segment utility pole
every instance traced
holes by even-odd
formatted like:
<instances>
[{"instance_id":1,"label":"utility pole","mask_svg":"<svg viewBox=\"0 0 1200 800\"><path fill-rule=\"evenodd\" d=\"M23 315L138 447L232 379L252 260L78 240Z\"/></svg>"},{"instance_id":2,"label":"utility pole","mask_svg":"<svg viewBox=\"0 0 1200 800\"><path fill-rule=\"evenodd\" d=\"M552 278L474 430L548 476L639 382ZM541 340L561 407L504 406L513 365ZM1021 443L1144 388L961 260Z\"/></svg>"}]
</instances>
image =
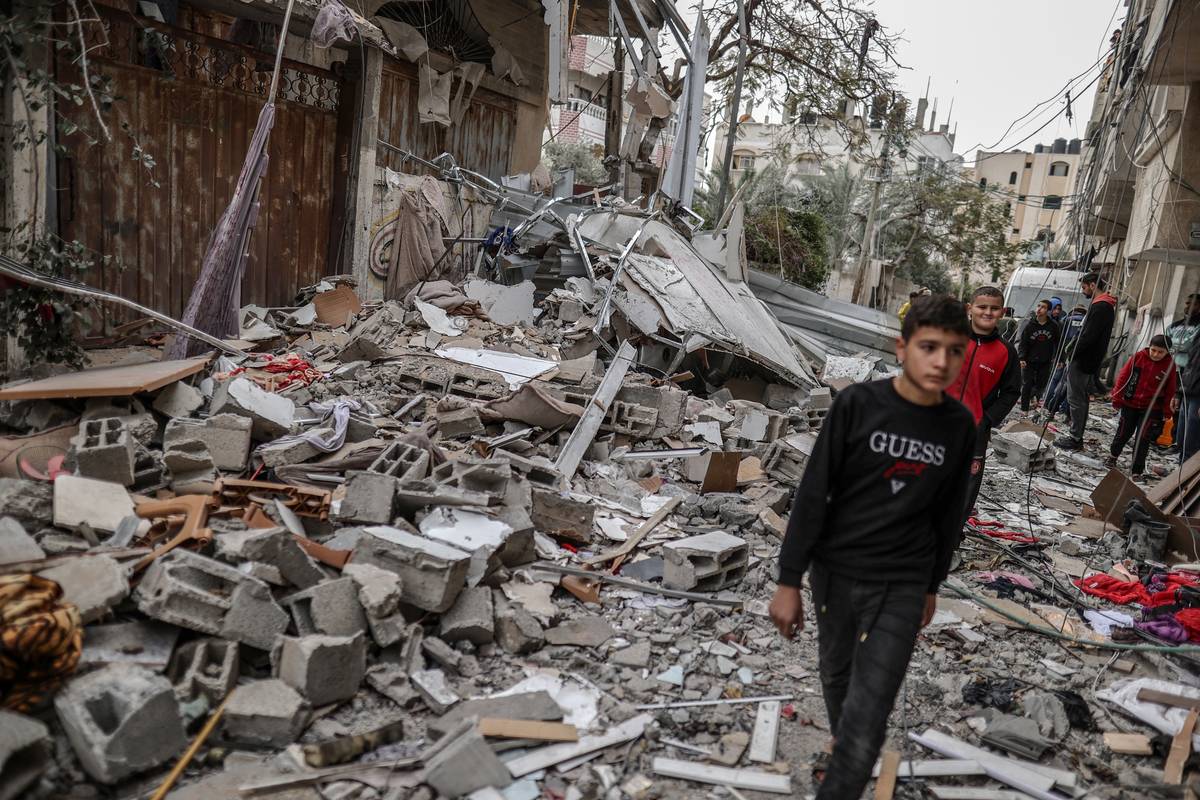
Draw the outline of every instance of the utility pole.
<instances>
[{"instance_id":1,"label":"utility pole","mask_svg":"<svg viewBox=\"0 0 1200 800\"><path fill-rule=\"evenodd\" d=\"M729 190L734 144L737 129L743 80L743 73L747 54L748 28L743 0L737 0L739 36L739 52L735 75L733 94L731 102L722 176L714 216L717 220L723 216L725 201Z\"/></svg>"},{"instance_id":2,"label":"utility pole","mask_svg":"<svg viewBox=\"0 0 1200 800\"><path fill-rule=\"evenodd\" d=\"M888 157L889 153L889 140L885 132L883 147L878 164L879 173L873 180L874 184L863 237L860 249L859 261L851 298L851 302L859 305L863 292L866 273L870 259L875 226L882 189L889 169Z\"/></svg>"}]
</instances>

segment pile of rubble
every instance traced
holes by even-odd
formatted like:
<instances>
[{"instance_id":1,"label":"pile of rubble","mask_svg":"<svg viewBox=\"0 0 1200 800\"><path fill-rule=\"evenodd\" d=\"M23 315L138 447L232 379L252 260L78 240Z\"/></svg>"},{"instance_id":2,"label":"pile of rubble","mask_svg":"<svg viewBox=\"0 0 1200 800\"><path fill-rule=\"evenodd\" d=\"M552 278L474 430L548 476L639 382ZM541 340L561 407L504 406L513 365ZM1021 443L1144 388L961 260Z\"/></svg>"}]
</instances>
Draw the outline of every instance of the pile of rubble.
<instances>
[{"instance_id":1,"label":"pile of rubble","mask_svg":"<svg viewBox=\"0 0 1200 800\"><path fill-rule=\"evenodd\" d=\"M304 293L295 309L242 309L239 355L161 363L141 348L92 355L109 366L3 387L3 424L15 432L0 441L0 726L0 797L304 797L641 798L805 793L813 755L829 744L811 627L791 643L778 637L765 614L790 498L835 389L887 369L875 359L830 358L821 384L744 282L737 255L718 236L688 235L660 216L606 210L586 214L493 258L492 274L507 281L424 282L399 299L362 304L347 281L332 279ZM1180 796L1199 699L1190 646L1151 637L1126 645L1121 630L1148 631L1107 612L1075 582L1096 574L1144 577L1146 559L1177 562L1178 535L1162 551L1130 559L1124 504L1141 489L1084 455L1050 456L1040 427L1022 423L999 437L982 504L933 624L922 635L881 767L876 796L1067 798L1081 796ZM1175 478L1190 489L1200 461ZM1166 512L1142 493L1151 521ZM1135 718L1166 738L1143 736Z\"/></svg>"}]
</instances>

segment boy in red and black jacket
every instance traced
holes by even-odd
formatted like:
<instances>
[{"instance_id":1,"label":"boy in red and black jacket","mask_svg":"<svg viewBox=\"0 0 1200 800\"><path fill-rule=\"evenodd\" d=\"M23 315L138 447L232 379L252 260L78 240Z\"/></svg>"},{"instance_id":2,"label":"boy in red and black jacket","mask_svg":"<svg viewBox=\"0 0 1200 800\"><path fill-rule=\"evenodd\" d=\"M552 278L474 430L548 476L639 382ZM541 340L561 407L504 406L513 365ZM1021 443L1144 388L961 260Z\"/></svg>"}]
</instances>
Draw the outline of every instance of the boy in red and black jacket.
<instances>
[{"instance_id":1,"label":"boy in red and black jacket","mask_svg":"<svg viewBox=\"0 0 1200 800\"><path fill-rule=\"evenodd\" d=\"M1175 395L1177 384L1177 373L1174 362L1169 356L1169 339L1160 333L1151 339L1148 347L1135 353L1124 365L1116 380L1112 393L1112 405L1121 412L1118 428L1110 448L1110 455L1106 462L1108 466L1115 467L1119 456L1126 444L1136 435L1131 473L1135 478L1143 473L1150 442L1161 434L1165 420L1172 416L1171 400Z\"/></svg>"},{"instance_id":2,"label":"boy in red and black jacket","mask_svg":"<svg viewBox=\"0 0 1200 800\"><path fill-rule=\"evenodd\" d=\"M980 491L991 430L1002 423L1021 395L1021 372L1018 357L1013 346L999 335L997 325L1003 313L1003 294L998 288L985 285L974 292L968 311L972 333L962 368L957 379L947 390L948 395L959 400L972 412L976 425L976 436L971 471L971 482L964 514L970 516Z\"/></svg>"}]
</instances>

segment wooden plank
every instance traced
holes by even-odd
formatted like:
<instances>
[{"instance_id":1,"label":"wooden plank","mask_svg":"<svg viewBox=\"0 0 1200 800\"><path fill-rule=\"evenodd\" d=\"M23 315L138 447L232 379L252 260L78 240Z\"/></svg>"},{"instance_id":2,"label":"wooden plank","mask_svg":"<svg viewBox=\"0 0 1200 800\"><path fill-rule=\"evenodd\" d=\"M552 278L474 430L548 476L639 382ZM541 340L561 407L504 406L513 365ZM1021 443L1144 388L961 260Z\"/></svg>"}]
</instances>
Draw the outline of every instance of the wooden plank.
<instances>
[{"instance_id":1,"label":"wooden plank","mask_svg":"<svg viewBox=\"0 0 1200 800\"><path fill-rule=\"evenodd\" d=\"M667 777L750 790L781 794L791 794L791 782L790 775L781 775L754 770L722 767L677 759L654 757L652 764L652 769L654 773Z\"/></svg>"},{"instance_id":2,"label":"wooden plank","mask_svg":"<svg viewBox=\"0 0 1200 800\"><path fill-rule=\"evenodd\" d=\"M1101 539L1108 530L1119 530L1118 526L1108 524L1103 520L1095 520L1082 517L1077 517L1062 529L1065 532L1082 536L1092 539Z\"/></svg>"},{"instance_id":3,"label":"wooden plank","mask_svg":"<svg viewBox=\"0 0 1200 800\"><path fill-rule=\"evenodd\" d=\"M1104 743L1113 753L1135 755L1153 755L1153 749L1149 737L1143 734L1131 733L1105 732L1103 736Z\"/></svg>"},{"instance_id":4,"label":"wooden plank","mask_svg":"<svg viewBox=\"0 0 1200 800\"><path fill-rule=\"evenodd\" d=\"M1192 736L1200 713L1197 709L1193 708L1188 714L1180 731L1173 739L1164 768L1163 782L1170 785L1180 785L1183 781L1183 773L1186 762L1191 753Z\"/></svg>"},{"instance_id":5,"label":"wooden plank","mask_svg":"<svg viewBox=\"0 0 1200 800\"><path fill-rule=\"evenodd\" d=\"M900 764L901 754L892 750L886 750L882 755L879 775L876 781L874 796L875 800L892 800L895 791L897 780L897 772Z\"/></svg>"},{"instance_id":6,"label":"wooden plank","mask_svg":"<svg viewBox=\"0 0 1200 800\"><path fill-rule=\"evenodd\" d=\"M1196 698L1147 688L1139 690L1136 698L1140 701L1193 710L1200 710L1200 698Z\"/></svg>"},{"instance_id":7,"label":"wooden plank","mask_svg":"<svg viewBox=\"0 0 1200 800\"><path fill-rule=\"evenodd\" d=\"M583 737L578 742L555 744L535 750L505 763L511 774L517 778L608 747L626 742L641 736L646 726L653 718L648 714L639 714L601 734Z\"/></svg>"},{"instance_id":8,"label":"wooden plank","mask_svg":"<svg viewBox=\"0 0 1200 800\"><path fill-rule=\"evenodd\" d=\"M631 553L648 533L660 524L683 500L679 497L673 497L633 532L619 547L596 556L590 557L583 562L588 566L608 561Z\"/></svg>"},{"instance_id":9,"label":"wooden plank","mask_svg":"<svg viewBox=\"0 0 1200 800\"><path fill-rule=\"evenodd\" d=\"M1200 453L1196 453L1183 464L1148 490L1146 494L1150 501L1161 508L1163 503L1176 495L1181 484L1188 483L1195 479L1200 477Z\"/></svg>"},{"instance_id":10,"label":"wooden plank","mask_svg":"<svg viewBox=\"0 0 1200 800\"><path fill-rule=\"evenodd\" d=\"M539 740L565 742L575 742L579 740L578 731L575 725L561 723L530 720L498 718L480 718L477 724L480 734L486 737Z\"/></svg>"},{"instance_id":11,"label":"wooden plank","mask_svg":"<svg viewBox=\"0 0 1200 800\"><path fill-rule=\"evenodd\" d=\"M775 762L777 741L780 723L781 705L780 701L767 701L758 705L748 757L750 761L761 763L771 763Z\"/></svg>"},{"instance_id":12,"label":"wooden plank","mask_svg":"<svg viewBox=\"0 0 1200 800\"><path fill-rule=\"evenodd\" d=\"M128 396L140 392L151 391L201 371L209 361L208 355L190 359L101 368L68 373L0 389L0 400Z\"/></svg>"}]
</instances>

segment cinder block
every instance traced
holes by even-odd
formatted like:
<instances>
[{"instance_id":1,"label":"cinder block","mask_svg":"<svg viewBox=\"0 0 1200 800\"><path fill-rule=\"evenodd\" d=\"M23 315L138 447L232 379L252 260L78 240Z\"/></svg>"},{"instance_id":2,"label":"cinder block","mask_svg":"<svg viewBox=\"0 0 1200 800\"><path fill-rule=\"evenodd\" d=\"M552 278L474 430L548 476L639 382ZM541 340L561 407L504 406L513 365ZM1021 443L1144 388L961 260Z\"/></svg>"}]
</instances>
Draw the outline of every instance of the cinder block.
<instances>
[{"instance_id":1,"label":"cinder block","mask_svg":"<svg viewBox=\"0 0 1200 800\"><path fill-rule=\"evenodd\" d=\"M238 687L227 705L223 718L224 732L229 739L237 742L279 748L289 745L299 737L307 721L309 705L295 689L279 679L258 680Z\"/></svg>"},{"instance_id":2,"label":"cinder block","mask_svg":"<svg viewBox=\"0 0 1200 800\"><path fill-rule=\"evenodd\" d=\"M367 563L393 572L401 577L401 601L421 609L440 613L450 608L464 586L471 559L470 555L457 548L391 527L375 526L365 529L350 558L348 563Z\"/></svg>"},{"instance_id":3,"label":"cinder block","mask_svg":"<svg viewBox=\"0 0 1200 800\"><path fill-rule=\"evenodd\" d=\"M454 605L441 616L439 623L439 637L448 643L464 640L480 645L492 642L494 637L494 612L492 590L484 586L476 586L464 589L459 595Z\"/></svg>"},{"instance_id":4,"label":"cinder block","mask_svg":"<svg viewBox=\"0 0 1200 800\"><path fill-rule=\"evenodd\" d=\"M832 390L828 387L818 387L809 390L808 401L808 408L815 410L827 410L833 405Z\"/></svg>"},{"instance_id":5,"label":"cinder block","mask_svg":"<svg viewBox=\"0 0 1200 800\"><path fill-rule=\"evenodd\" d=\"M489 497L489 505L499 504L504 499L512 480L512 469L508 461L501 459L485 459L464 456L452 461L448 461L433 469L432 478L439 487L450 487L469 492L481 493Z\"/></svg>"},{"instance_id":6,"label":"cinder block","mask_svg":"<svg viewBox=\"0 0 1200 800\"><path fill-rule=\"evenodd\" d=\"M670 542L663 545L664 566L663 583L669 588L682 590L715 591L739 582L745 575L748 568L749 547L743 539L723 532L713 532Z\"/></svg>"},{"instance_id":7,"label":"cinder block","mask_svg":"<svg viewBox=\"0 0 1200 800\"><path fill-rule=\"evenodd\" d=\"M25 790L33 786L49 766L52 752L52 744L48 729L42 722L15 712L0 710L0 800L16 800L24 795Z\"/></svg>"},{"instance_id":8,"label":"cinder block","mask_svg":"<svg viewBox=\"0 0 1200 800\"><path fill-rule=\"evenodd\" d=\"M201 696L207 698L211 707L220 703L235 685L239 674L239 648L236 642L213 638L205 638L192 641L180 647L173 656L168 676L181 703L191 701Z\"/></svg>"},{"instance_id":9,"label":"cinder block","mask_svg":"<svg viewBox=\"0 0 1200 800\"><path fill-rule=\"evenodd\" d=\"M443 506L435 508L422 518L419 527L422 535L471 554L471 563L467 576L467 583L473 586L480 583L501 566L515 566L532 561L536 556L532 526L527 519L525 529L518 533L504 520L477 511Z\"/></svg>"},{"instance_id":10,"label":"cinder block","mask_svg":"<svg viewBox=\"0 0 1200 800\"><path fill-rule=\"evenodd\" d=\"M462 408L443 411L439 410L436 414L438 425L438 436L443 439L465 438L463 437L482 435L485 431L477 410L473 407Z\"/></svg>"},{"instance_id":11,"label":"cinder block","mask_svg":"<svg viewBox=\"0 0 1200 800\"><path fill-rule=\"evenodd\" d=\"M252 438L261 441L270 441L289 433L294 420L295 409L293 401L286 396L265 391L248 378L237 377L220 383L216 386L210 406L212 414L230 413L250 419L252 424L251 430Z\"/></svg>"},{"instance_id":12,"label":"cinder block","mask_svg":"<svg viewBox=\"0 0 1200 800\"><path fill-rule=\"evenodd\" d=\"M290 532L283 528L273 528L228 532L216 537L217 555L230 560L258 562L276 567L287 582L299 588L309 588L325 580L327 576L318 563L308 555Z\"/></svg>"},{"instance_id":13,"label":"cinder block","mask_svg":"<svg viewBox=\"0 0 1200 800\"><path fill-rule=\"evenodd\" d=\"M345 576L337 579L327 580L310 588L290 595L283 602L290 612L297 631L300 636L319 634L335 636L351 636L366 630L367 620L358 599L358 587L351 577Z\"/></svg>"},{"instance_id":14,"label":"cinder block","mask_svg":"<svg viewBox=\"0 0 1200 800\"><path fill-rule=\"evenodd\" d=\"M266 584L227 565L186 550L175 550L150 565L135 593L139 609L148 616L179 626L243 643L261 649L270 650L277 636L287 630L288 616L274 601Z\"/></svg>"},{"instance_id":15,"label":"cinder block","mask_svg":"<svg viewBox=\"0 0 1200 800\"><path fill-rule=\"evenodd\" d=\"M345 495L339 503L334 516L338 521L385 525L391 523L395 516L395 506L398 483L395 477L377 472L358 470L350 470L346 472Z\"/></svg>"},{"instance_id":16,"label":"cinder block","mask_svg":"<svg viewBox=\"0 0 1200 800\"><path fill-rule=\"evenodd\" d=\"M163 454L163 464L170 471L172 488L178 493L205 493L211 490L211 484L217 477L214 461L205 442L198 438L173 441Z\"/></svg>"},{"instance_id":17,"label":"cinder block","mask_svg":"<svg viewBox=\"0 0 1200 800\"><path fill-rule=\"evenodd\" d=\"M389 445L370 466L369 471L387 475L402 481L409 480L421 480L429 474L430 456L427 450L397 440Z\"/></svg>"},{"instance_id":18,"label":"cinder block","mask_svg":"<svg viewBox=\"0 0 1200 800\"><path fill-rule=\"evenodd\" d=\"M233 414L217 414L203 421L183 419L174 419L168 422L164 433L163 446L168 450L178 442L190 439L197 439L205 443L215 467L221 470L240 471L246 468L251 441L252 421L245 417Z\"/></svg>"},{"instance_id":19,"label":"cinder block","mask_svg":"<svg viewBox=\"0 0 1200 800\"><path fill-rule=\"evenodd\" d=\"M286 438L265 444L258 448L255 452L265 466L271 468L302 463L317 456L321 451L308 441L303 438Z\"/></svg>"},{"instance_id":20,"label":"cinder block","mask_svg":"<svg viewBox=\"0 0 1200 800\"><path fill-rule=\"evenodd\" d=\"M299 692L315 707L342 701L354 696L365 674L365 636L361 633L351 637L316 635L298 637L281 637L271 655L274 675Z\"/></svg>"},{"instance_id":21,"label":"cinder block","mask_svg":"<svg viewBox=\"0 0 1200 800\"><path fill-rule=\"evenodd\" d=\"M116 783L134 774L157 767L176 756L186 744L185 731L173 687L166 678L137 665L111 665L72 680L55 698L55 708L75 752L84 769L93 779L106 784Z\"/></svg>"},{"instance_id":22,"label":"cinder block","mask_svg":"<svg viewBox=\"0 0 1200 800\"><path fill-rule=\"evenodd\" d=\"M135 478L135 441L124 424L117 418L87 420L81 423L78 435L75 440L75 460L78 472L81 476L118 483L125 486L133 485Z\"/></svg>"}]
</instances>

